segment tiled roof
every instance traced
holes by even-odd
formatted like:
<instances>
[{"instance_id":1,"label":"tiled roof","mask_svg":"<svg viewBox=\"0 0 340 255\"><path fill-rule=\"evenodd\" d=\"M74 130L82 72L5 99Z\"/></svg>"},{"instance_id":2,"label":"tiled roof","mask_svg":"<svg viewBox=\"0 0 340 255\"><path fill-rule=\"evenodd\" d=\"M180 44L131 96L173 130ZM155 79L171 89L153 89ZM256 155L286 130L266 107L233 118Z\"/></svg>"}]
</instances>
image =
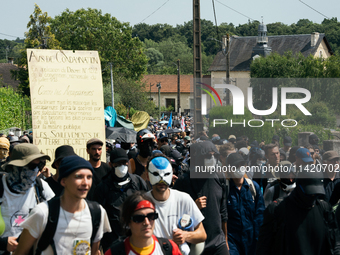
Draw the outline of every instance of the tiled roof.
<instances>
[{"instance_id":1,"label":"tiled roof","mask_svg":"<svg viewBox=\"0 0 340 255\"><path fill-rule=\"evenodd\" d=\"M0 75L2 78L4 83L10 86L16 90L19 85L19 81L13 79L10 70L14 70L13 69L17 70L18 68L17 66L12 64L6 63L0 63Z\"/></svg>"},{"instance_id":2,"label":"tiled roof","mask_svg":"<svg viewBox=\"0 0 340 255\"><path fill-rule=\"evenodd\" d=\"M164 93L177 93L177 75L145 75L142 82L146 83L146 91L150 92L150 83L152 84L151 88L151 92L154 93L158 92L157 83L161 82L161 92ZM180 75L180 92L183 93L190 93L190 84L192 78L193 80L193 75Z\"/></svg>"},{"instance_id":3,"label":"tiled roof","mask_svg":"<svg viewBox=\"0 0 340 255\"><path fill-rule=\"evenodd\" d=\"M315 47L311 47L311 34L297 35L288 35L272 36L268 36L268 46L271 47L272 51L281 54L289 50L295 53L301 52L305 56L312 54L314 55L322 40L324 39L329 51L331 52L331 49L326 39L325 34L320 33L318 41ZM250 65L252 58L252 54L253 48L257 42L257 36L249 36L247 37L232 37L230 45L230 71L250 71ZM218 52L214 59L214 60L208 71L226 71L226 57L221 53L223 52Z\"/></svg>"}]
</instances>

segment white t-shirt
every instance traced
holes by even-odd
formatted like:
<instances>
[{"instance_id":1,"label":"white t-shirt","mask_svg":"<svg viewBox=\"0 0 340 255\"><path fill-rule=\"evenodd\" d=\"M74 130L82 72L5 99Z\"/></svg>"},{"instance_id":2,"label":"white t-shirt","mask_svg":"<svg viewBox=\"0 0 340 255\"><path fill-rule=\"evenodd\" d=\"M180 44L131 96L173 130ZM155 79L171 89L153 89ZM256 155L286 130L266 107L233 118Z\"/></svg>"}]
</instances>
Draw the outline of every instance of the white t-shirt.
<instances>
[{"instance_id":1,"label":"white t-shirt","mask_svg":"<svg viewBox=\"0 0 340 255\"><path fill-rule=\"evenodd\" d=\"M189 214L193 221L194 229L201 222L204 220L204 217L195 203L191 197L186 193L178 191L179 190L170 189L170 194L169 198L165 201L159 201L155 200L150 191L146 193L154 202L156 206L156 211L159 216L155 223L154 235L158 237L162 237L172 239L173 235L173 229L178 228L178 223L180 218L185 214Z\"/></svg>"},{"instance_id":2,"label":"white t-shirt","mask_svg":"<svg viewBox=\"0 0 340 255\"><path fill-rule=\"evenodd\" d=\"M6 174L4 174L1 181L2 181L4 189L3 197L0 200L2 201L1 208L1 214L5 223L5 231L2 236L3 237L13 236L18 237L21 233L23 229L19 225L26 220L30 212L37 204L34 184L32 184L32 187L23 194L12 193L9 189L7 185L6 178ZM43 188L43 194L46 199L49 200L54 197L54 193L48 184L43 180L41 181Z\"/></svg>"},{"instance_id":3,"label":"white t-shirt","mask_svg":"<svg viewBox=\"0 0 340 255\"><path fill-rule=\"evenodd\" d=\"M68 255L72 254L77 255L91 255L91 249L90 247L92 231L92 223L90 211L87 202L85 208L82 212L70 213L64 210L60 207L59 217L56 231L54 237L55 248L58 255ZM21 225L21 227L27 229L34 238L39 239L45 229L48 218L48 206L47 201L36 206L32 211L29 216ZM105 210L100 205L101 213L101 221L96 235L94 239L94 244L102 239L104 233L111 232L109 221ZM53 251L50 245L46 250L42 252L42 255L53 255ZM39 240L35 243L35 248L39 241Z\"/></svg>"}]
</instances>

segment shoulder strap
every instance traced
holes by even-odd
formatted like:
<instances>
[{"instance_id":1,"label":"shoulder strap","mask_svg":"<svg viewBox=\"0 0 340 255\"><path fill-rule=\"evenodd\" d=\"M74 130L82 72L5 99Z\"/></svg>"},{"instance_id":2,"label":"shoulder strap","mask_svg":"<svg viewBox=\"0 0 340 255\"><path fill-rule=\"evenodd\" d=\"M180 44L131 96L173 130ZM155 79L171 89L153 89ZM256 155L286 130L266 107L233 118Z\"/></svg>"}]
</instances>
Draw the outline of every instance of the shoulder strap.
<instances>
[{"instance_id":1,"label":"shoulder strap","mask_svg":"<svg viewBox=\"0 0 340 255\"><path fill-rule=\"evenodd\" d=\"M4 175L5 174L0 174L0 199L2 199L4 191L4 188L2 179ZM2 202L2 200L0 203L1 206Z\"/></svg>"},{"instance_id":2,"label":"shoulder strap","mask_svg":"<svg viewBox=\"0 0 340 255\"><path fill-rule=\"evenodd\" d=\"M274 184L274 188L273 201L277 199L278 197L279 199L280 193L280 184L276 184L275 186Z\"/></svg>"},{"instance_id":3,"label":"shoulder strap","mask_svg":"<svg viewBox=\"0 0 340 255\"><path fill-rule=\"evenodd\" d=\"M91 246L92 244L94 239L98 231L100 225L101 219L101 210L99 205L97 202L86 200L86 201L88 204L90 210L92 221L92 229L91 242Z\"/></svg>"},{"instance_id":4,"label":"shoulder strap","mask_svg":"<svg viewBox=\"0 0 340 255\"><path fill-rule=\"evenodd\" d=\"M51 245L54 253L56 255L56 250L53 238L56 231L58 221L59 217L60 207L60 197L56 197L48 201L48 220L45 228L38 243L35 255L39 255L50 245Z\"/></svg>"},{"instance_id":5,"label":"shoulder strap","mask_svg":"<svg viewBox=\"0 0 340 255\"><path fill-rule=\"evenodd\" d=\"M228 200L228 198L230 191L230 183L229 179L226 179L226 192L227 192L226 197Z\"/></svg>"},{"instance_id":6,"label":"shoulder strap","mask_svg":"<svg viewBox=\"0 0 340 255\"><path fill-rule=\"evenodd\" d=\"M38 176L34 185L34 186L37 197L37 203L39 203L45 201L46 201L46 199L43 193L43 185L41 180Z\"/></svg>"},{"instance_id":7,"label":"shoulder strap","mask_svg":"<svg viewBox=\"0 0 340 255\"><path fill-rule=\"evenodd\" d=\"M135 159L133 158L130 159L131 172L134 173L135 173L136 169Z\"/></svg>"},{"instance_id":8,"label":"shoulder strap","mask_svg":"<svg viewBox=\"0 0 340 255\"><path fill-rule=\"evenodd\" d=\"M251 192L253 199L254 201L256 197L256 190L255 188L252 180L248 178L245 178L245 179L247 182L249 186L249 188Z\"/></svg>"},{"instance_id":9,"label":"shoulder strap","mask_svg":"<svg viewBox=\"0 0 340 255\"><path fill-rule=\"evenodd\" d=\"M155 237L157 238L162 250L163 254L166 255L172 255L172 245L168 239L167 238L163 238Z\"/></svg>"}]
</instances>

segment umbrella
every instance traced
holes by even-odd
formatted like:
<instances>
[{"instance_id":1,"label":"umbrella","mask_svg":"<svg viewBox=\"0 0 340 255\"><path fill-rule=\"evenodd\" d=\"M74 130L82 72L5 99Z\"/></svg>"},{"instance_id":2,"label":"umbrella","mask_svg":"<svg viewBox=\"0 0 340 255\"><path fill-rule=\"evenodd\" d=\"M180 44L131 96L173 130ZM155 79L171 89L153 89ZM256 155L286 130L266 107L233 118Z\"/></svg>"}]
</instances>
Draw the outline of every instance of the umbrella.
<instances>
[{"instance_id":1,"label":"umbrella","mask_svg":"<svg viewBox=\"0 0 340 255\"><path fill-rule=\"evenodd\" d=\"M159 124L168 124L168 121L160 121Z\"/></svg>"},{"instance_id":2,"label":"umbrella","mask_svg":"<svg viewBox=\"0 0 340 255\"><path fill-rule=\"evenodd\" d=\"M164 132L168 134L173 133L180 133L181 131L181 130L174 128L176 129L166 129L162 132Z\"/></svg>"},{"instance_id":3,"label":"umbrella","mask_svg":"<svg viewBox=\"0 0 340 255\"><path fill-rule=\"evenodd\" d=\"M116 140L120 142L129 143L136 143L136 138L137 132L133 130L123 127L107 127L106 130L106 139L112 139Z\"/></svg>"}]
</instances>

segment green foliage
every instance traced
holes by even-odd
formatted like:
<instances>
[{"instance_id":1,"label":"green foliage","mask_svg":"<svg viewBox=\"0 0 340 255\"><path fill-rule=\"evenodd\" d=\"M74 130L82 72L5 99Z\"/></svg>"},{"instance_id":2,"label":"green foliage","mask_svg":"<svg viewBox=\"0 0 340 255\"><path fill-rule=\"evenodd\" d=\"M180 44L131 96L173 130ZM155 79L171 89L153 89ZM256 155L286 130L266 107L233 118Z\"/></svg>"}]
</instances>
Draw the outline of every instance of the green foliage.
<instances>
[{"instance_id":1,"label":"green foliage","mask_svg":"<svg viewBox=\"0 0 340 255\"><path fill-rule=\"evenodd\" d=\"M0 121L0 130L6 129L12 127L18 127L24 130L29 128L30 121L27 120L26 115L26 105L27 99L23 98L20 94L16 93L11 87L5 88L7 87L2 87L3 83L0 79L0 86L1 84L0 93L0 110L1 114Z\"/></svg>"},{"instance_id":2,"label":"green foliage","mask_svg":"<svg viewBox=\"0 0 340 255\"><path fill-rule=\"evenodd\" d=\"M132 38L132 29L128 23L123 23L119 21L114 17L107 13L103 15L101 10L88 8L87 10L81 9L74 12L67 9L52 20L51 25L52 30L56 37L60 42L62 48L69 50L98 50L100 57L102 66L107 67L109 62L113 62L113 74L117 77L124 77L130 79L139 80L146 71L147 63L147 58L143 51L143 43L137 38ZM108 68L103 68L103 78L104 82L108 82L110 77Z\"/></svg>"},{"instance_id":3,"label":"green foliage","mask_svg":"<svg viewBox=\"0 0 340 255\"><path fill-rule=\"evenodd\" d=\"M5 39L4 40L0 39L0 63L6 63L9 61L6 59L6 55L14 59L14 63L17 64L20 57L20 50L24 47L23 43L15 42L17 41L12 41Z\"/></svg>"},{"instance_id":4,"label":"green foliage","mask_svg":"<svg viewBox=\"0 0 340 255\"><path fill-rule=\"evenodd\" d=\"M211 109L209 113L209 134L219 134L220 137L227 139L231 135L238 137L243 135L247 135L250 141L256 140L259 142L263 141L267 144L271 142L273 135L279 135L280 137L289 136L293 139L293 144L298 145L298 133L303 132L314 132L319 138L321 143L325 140L330 140L330 130L324 128L324 126L319 123L315 123L318 125L313 125L308 122L301 120L298 121L298 125L295 127L288 128L281 126L280 121L275 121L272 128L272 121L264 121L264 125L261 127L248 127L248 120L254 119L251 114L250 111L245 108L245 115L233 116L232 110L232 106L218 106ZM224 119L228 120L228 124L218 124L213 127L213 119ZM243 122L244 119L247 126L243 127L243 124L236 124L231 127L230 122L232 118L233 123L238 122ZM261 122L254 122L249 123L252 125L261 125ZM285 122L285 125L294 125L294 123ZM269 120L274 116L268 116ZM318 117L323 114L318 113ZM292 116L286 117L284 118L287 119Z\"/></svg>"},{"instance_id":5,"label":"green foliage","mask_svg":"<svg viewBox=\"0 0 340 255\"><path fill-rule=\"evenodd\" d=\"M323 79L326 78L340 78L340 56L334 55L326 59L316 58L312 56L305 57L300 53L294 56L291 51L281 55L274 53L266 57L260 57L254 60L250 66L252 78L277 78L269 80L266 84L265 79L251 79L251 85L254 89L253 94L255 109L269 109L272 104L272 88L277 86L279 91L281 87L300 87L308 89L311 92L313 107L324 109L324 106L340 112L340 107L338 101L340 97L339 83L339 79ZM332 126L333 121L328 119L325 124ZM324 102L324 105L319 105L315 102ZM314 79L297 79L299 78L318 78ZM295 78L289 80L283 78ZM316 115L320 119L324 119L320 116ZM316 119L312 121L317 123ZM307 118L311 120L314 118Z\"/></svg>"},{"instance_id":6,"label":"green foliage","mask_svg":"<svg viewBox=\"0 0 340 255\"><path fill-rule=\"evenodd\" d=\"M52 19L48 15L45 11L44 14L37 4L35 4L34 12L30 15L30 19L27 25L29 31L25 33L26 38L24 42L24 48L19 49L21 56L18 61L18 70L11 70L11 72L16 79L20 81L18 90L23 94L29 96L30 94L29 81L28 77L27 60L26 48L37 48L60 49L59 41L55 39L54 35L51 31L50 24Z\"/></svg>"},{"instance_id":7,"label":"green foliage","mask_svg":"<svg viewBox=\"0 0 340 255\"><path fill-rule=\"evenodd\" d=\"M128 112L121 107L130 108L130 117L132 112L137 111L146 111L151 115L155 113L155 106L153 102L149 100L149 94L146 92L145 87L146 85L139 82L140 81L135 81L131 79L121 78L117 78L113 81L114 85L114 102L116 111L118 112L117 106L120 112L125 114ZM110 83L104 85L103 91L104 95L104 107L112 106L111 85Z\"/></svg>"}]
</instances>

